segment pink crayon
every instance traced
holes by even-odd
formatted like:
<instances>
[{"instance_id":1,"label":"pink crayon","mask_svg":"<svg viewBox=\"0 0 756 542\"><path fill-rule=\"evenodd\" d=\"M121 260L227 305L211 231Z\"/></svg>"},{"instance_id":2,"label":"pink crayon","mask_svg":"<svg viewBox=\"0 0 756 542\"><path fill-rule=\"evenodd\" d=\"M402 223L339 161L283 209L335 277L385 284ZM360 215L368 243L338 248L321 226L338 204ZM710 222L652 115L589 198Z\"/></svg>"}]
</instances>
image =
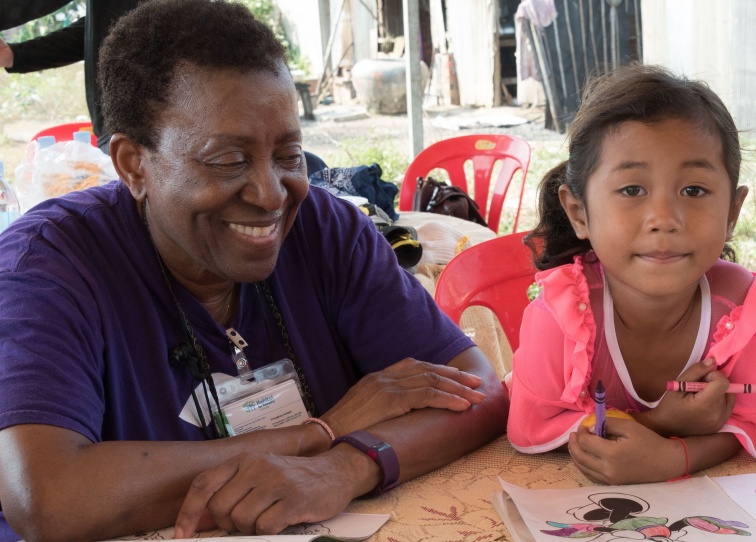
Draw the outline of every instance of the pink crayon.
<instances>
[{"instance_id":1,"label":"pink crayon","mask_svg":"<svg viewBox=\"0 0 756 542\"><path fill-rule=\"evenodd\" d=\"M696 392L702 391L707 386L707 382L700 382L696 381L692 382L680 381L668 381L665 388L669 391ZM732 393L736 394L743 393L752 393L753 388L751 384L743 383L731 383L728 387L726 393Z\"/></svg>"}]
</instances>

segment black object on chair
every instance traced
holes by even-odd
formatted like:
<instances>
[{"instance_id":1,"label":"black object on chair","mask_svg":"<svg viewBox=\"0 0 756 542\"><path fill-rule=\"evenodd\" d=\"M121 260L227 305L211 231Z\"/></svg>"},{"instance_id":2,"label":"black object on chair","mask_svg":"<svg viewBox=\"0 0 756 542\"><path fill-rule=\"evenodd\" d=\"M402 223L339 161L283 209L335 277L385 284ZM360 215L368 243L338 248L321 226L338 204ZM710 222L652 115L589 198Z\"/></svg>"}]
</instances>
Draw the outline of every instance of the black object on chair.
<instances>
[{"instance_id":1,"label":"black object on chair","mask_svg":"<svg viewBox=\"0 0 756 542\"><path fill-rule=\"evenodd\" d=\"M327 167L326 163L319 157L307 151L304 151L305 158L306 162L307 172L308 177L313 173L326 169Z\"/></svg>"}]
</instances>

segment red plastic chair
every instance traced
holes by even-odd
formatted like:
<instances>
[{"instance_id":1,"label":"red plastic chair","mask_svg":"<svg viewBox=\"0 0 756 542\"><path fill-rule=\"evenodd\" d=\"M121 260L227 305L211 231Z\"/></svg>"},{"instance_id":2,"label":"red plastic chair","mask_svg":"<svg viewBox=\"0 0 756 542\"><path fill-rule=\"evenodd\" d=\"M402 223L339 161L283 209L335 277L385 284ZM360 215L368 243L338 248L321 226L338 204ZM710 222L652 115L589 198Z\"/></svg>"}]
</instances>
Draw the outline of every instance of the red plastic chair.
<instances>
[{"instance_id":1,"label":"red plastic chair","mask_svg":"<svg viewBox=\"0 0 756 542\"><path fill-rule=\"evenodd\" d=\"M482 306L491 310L498 319L514 353L519 345L519 331L524 311L529 302L527 290L534 281L535 268L532 262L532 254L529 248L523 244L523 238L529 232L520 232L495 238L470 247L456 255L443 270L437 282L435 292L435 300L440 309L458 325L465 309L471 306Z\"/></svg>"},{"instance_id":2,"label":"red plastic chair","mask_svg":"<svg viewBox=\"0 0 756 542\"><path fill-rule=\"evenodd\" d=\"M57 142L73 140L73 133L80 131L88 131L90 134L90 141L93 146L97 147L97 139L93 132L92 123L90 122L77 122L75 123L68 123L50 127L42 130L32 137L32 140L36 140L40 137L45 136L54 136Z\"/></svg>"},{"instance_id":3,"label":"red plastic chair","mask_svg":"<svg viewBox=\"0 0 756 542\"><path fill-rule=\"evenodd\" d=\"M490 229L497 233L505 197L514 174L518 170L522 170L522 184L514 224L512 232L516 232L518 223L531 152L530 146L525 140L507 135L484 134L455 137L439 141L429 146L417 155L406 171L400 190L399 211L411 211L417 178L424 177L435 168L447 170L451 183L467 192L468 188L464 169L465 161L472 161L474 172L474 198ZM503 164L495 181L490 207L487 206L494 165L499 161Z\"/></svg>"}]
</instances>

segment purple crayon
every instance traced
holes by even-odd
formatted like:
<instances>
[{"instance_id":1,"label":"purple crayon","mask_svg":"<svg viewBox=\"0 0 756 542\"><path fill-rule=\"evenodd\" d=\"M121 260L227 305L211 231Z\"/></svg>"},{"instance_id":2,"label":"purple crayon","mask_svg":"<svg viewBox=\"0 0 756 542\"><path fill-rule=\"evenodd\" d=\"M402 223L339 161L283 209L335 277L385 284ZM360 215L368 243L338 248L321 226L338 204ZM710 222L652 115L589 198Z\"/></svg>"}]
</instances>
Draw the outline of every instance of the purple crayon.
<instances>
[{"instance_id":1,"label":"purple crayon","mask_svg":"<svg viewBox=\"0 0 756 542\"><path fill-rule=\"evenodd\" d=\"M595 434L602 438L606 438L606 415L605 392L602 381L599 379L595 391Z\"/></svg>"}]
</instances>

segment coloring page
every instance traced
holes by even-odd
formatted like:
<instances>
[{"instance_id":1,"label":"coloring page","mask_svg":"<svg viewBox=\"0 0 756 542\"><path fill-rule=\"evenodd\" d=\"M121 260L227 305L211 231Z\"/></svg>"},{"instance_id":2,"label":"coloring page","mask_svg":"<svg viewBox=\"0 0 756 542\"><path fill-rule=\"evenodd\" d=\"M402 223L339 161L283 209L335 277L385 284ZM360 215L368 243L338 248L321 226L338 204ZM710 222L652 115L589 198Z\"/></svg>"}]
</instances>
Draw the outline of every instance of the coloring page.
<instances>
[{"instance_id":1,"label":"coloring page","mask_svg":"<svg viewBox=\"0 0 756 542\"><path fill-rule=\"evenodd\" d=\"M715 482L706 477L669 482L620 486L594 486L570 489L544 490L525 489L500 480L505 491L509 495L536 542L559 542L559 538L579 538L589 542L623 542L647 540L658 542L674 541L681 542L734 542L739 536L752 536L756 531L756 521L727 495Z\"/></svg>"}]
</instances>

